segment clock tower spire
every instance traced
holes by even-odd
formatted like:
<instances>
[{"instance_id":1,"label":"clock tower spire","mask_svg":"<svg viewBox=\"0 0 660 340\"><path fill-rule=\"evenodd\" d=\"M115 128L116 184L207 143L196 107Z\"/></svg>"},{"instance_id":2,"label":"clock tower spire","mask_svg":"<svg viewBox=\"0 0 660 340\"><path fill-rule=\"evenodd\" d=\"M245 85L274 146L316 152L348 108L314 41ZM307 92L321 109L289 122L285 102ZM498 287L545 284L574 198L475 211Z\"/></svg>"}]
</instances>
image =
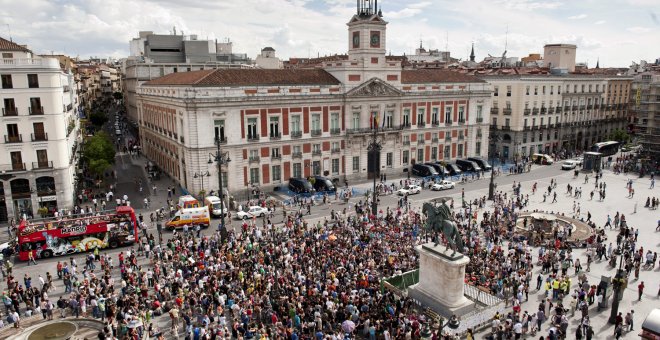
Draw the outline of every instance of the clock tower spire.
<instances>
[{"instance_id":1,"label":"clock tower spire","mask_svg":"<svg viewBox=\"0 0 660 340\"><path fill-rule=\"evenodd\" d=\"M352 18L348 24L349 29L349 59L356 60L362 59L362 60L379 57L384 57L386 52L386 28L387 22L382 19L382 11L378 8L378 4L377 0L357 0L357 12Z\"/></svg>"}]
</instances>

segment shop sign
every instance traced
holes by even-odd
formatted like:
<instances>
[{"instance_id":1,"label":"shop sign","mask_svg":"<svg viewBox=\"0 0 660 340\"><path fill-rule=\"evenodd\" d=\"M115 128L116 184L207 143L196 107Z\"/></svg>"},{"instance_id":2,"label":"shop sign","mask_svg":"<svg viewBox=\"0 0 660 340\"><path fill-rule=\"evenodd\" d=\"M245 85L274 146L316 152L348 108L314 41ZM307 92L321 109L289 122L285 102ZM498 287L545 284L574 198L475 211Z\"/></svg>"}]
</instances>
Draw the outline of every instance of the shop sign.
<instances>
[{"instance_id":1,"label":"shop sign","mask_svg":"<svg viewBox=\"0 0 660 340\"><path fill-rule=\"evenodd\" d=\"M41 202L46 202L57 201L57 196L55 195L51 195L49 196L43 196L38 198L38 201Z\"/></svg>"}]
</instances>

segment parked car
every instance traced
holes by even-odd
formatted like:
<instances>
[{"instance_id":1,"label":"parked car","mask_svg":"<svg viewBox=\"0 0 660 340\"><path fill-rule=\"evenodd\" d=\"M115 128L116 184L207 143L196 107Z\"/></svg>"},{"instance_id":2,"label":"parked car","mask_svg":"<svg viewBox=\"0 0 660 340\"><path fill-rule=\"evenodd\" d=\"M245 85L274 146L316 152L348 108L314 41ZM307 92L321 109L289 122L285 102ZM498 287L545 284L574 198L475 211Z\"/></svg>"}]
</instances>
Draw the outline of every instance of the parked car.
<instances>
[{"instance_id":1,"label":"parked car","mask_svg":"<svg viewBox=\"0 0 660 340\"><path fill-rule=\"evenodd\" d=\"M311 183L305 178L290 178L289 181L289 189L294 192L297 193L310 193L314 190Z\"/></svg>"},{"instance_id":2,"label":"parked car","mask_svg":"<svg viewBox=\"0 0 660 340\"><path fill-rule=\"evenodd\" d=\"M332 181L329 179L325 177L319 176L314 176L314 180L313 187L314 188L316 192L334 192L336 189Z\"/></svg>"},{"instance_id":3,"label":"parked car","mask_svg":"<svg viewBox=\"0 0 660 340\"><path fill-rule=\"evenodd\" d=\"M577 157L575 158L574 159L574 160L578 166L582 166L584 158L582 157Z\"/></svg>"},{"instance_id":4,"label":"parked car","mask_svg":"<svg viewBox=\"0 0 660 340\"><path fill-rule=\"evenodd\" d=\"M426 165L430 166L435 169L438 174L443 178L450 175L449 173L444 166L440 163L432 163L428 162L430 163L424 163L424 165Z\"/></svg>"},{"instance_id":5,"label":"parked car","mask_svg":"<svg viewBox=\"0 0 660 340\"><path fill-rule=\"evenodd\" d=\"M577 165L577 161L573 160L564 160L566 161L562 162L561 169L564 170L568 170L575 169Z\"/></svg>"},{"instance_id":6,"label":"parked car","mask_svg":"<svg viewBox=\"0 0 660 340\"><path fill-rule=\"evenodd\" d=\"M437 171L432 167L428 165L417 163L419 164L414 164L412 168L412 175L422 177L436 176L439 175Z\"/></svg>"},{"instance_id":7,"label":"parked car","mask_svg":"<svg viewBox=\"0 0 660 340\"><path fill-rule=\"evenodd\" d=\"M554 159L550 156L546 154L538 154L538 153L532 155L532 161L537 164L548 165L550 165L554 163Z\"/></svg>"},{"instance_id":8,"label":"parked car","mask_svg":"<svg viewBox=\"0 0 660 340\"><path fill-rule=\"evenodd\" d=\"M491 170L492 166L488 163L488 161L482 158L478 157L468 157L467 159L476 163L477 163L482 170Z\"/></svg>"},{"instance_id":9,"label":"parked car","mask_svg":"<svg viewBox=\"0 0 660 340\"><path fill-rule=\"evenodd\" d=\"M451 181L446 180L442 180L442 181L436 183L432 185L432 190L438 191L442 190L446 190L451 189L455 187L455 183Z\"/></svg>"},{"instance_id":10,"label":"parked car","mask_svg":"<svg viewBox=\"0 0 660 340\"><path fill-rule=\"evenodd\" d=\"M445 167L449 172L452 176L460 176L462 173L462 171L456 164L448 163L445 166Z\"/></svg>"},{"instance_id":11,"label":"parked car","mask_svg":"<svg viewBox=\"0 0 660 340\"><path fill-rule=\"evenodd\" d=\"M463 171L468 171L477 172L481 171L481 168L476 164L478 163L465 159L456 160L456 163L459 168Z\"/></svg>"},{"instance_id":12,"label":"parked car","mask_svg":"<svg viewBox=\"0 0 660 340\"><path fill-rule=\"evenodd\" d=\"M236 213L237 220L238 219L247 219L255 217L262 217L268 214L268 209L264 207L258 206L253 206L249 207L248 211L240 211Z\"/></svg>"},{"instance_id":13,"label":"parked car","mask_svg":"<svg viewBox=\"0 0 660 340\"><path fill-rule=\"evenodd\" d=\"M421 192L422 188L418 185L407 185L409 186L397 190L397 195L402 196L415 194L419 194Z\"/></svg>"}]
</instances>

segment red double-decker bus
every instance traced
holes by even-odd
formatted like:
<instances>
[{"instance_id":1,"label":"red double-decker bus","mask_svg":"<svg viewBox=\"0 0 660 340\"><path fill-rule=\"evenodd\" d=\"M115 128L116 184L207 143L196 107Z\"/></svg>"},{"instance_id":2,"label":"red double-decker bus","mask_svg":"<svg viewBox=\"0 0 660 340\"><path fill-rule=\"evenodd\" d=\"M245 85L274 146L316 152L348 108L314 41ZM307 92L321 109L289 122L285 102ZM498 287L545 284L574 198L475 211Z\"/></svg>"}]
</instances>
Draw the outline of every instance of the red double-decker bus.
<instances>
[{"instance_id":1,"label":"red double-decker bus","mask_svg":"<svg viewBox=\"0 0 660 340\"><path fill-rule=\"evenodd\" d=\"M134 209L128 206L118 206L115 211L106 211L98 215L63 217L40 220L32 222L25 220L21 222L18 229L19 259L26 262L29 257L29 252L33 254L35 259L66 255L88 251L97 248L115 248L119 246L131 244L138 241L138 225Z\"/></svg>"}]
</instances>

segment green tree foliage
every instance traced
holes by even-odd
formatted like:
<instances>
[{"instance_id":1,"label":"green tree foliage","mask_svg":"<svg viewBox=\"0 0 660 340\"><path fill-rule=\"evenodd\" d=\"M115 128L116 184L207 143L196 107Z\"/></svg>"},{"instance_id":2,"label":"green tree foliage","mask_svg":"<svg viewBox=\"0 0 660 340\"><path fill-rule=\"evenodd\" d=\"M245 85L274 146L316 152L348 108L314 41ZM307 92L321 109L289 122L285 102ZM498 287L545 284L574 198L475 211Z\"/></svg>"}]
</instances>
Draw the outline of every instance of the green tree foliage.
<instances>
[{"instance_id":1,"label":"green tree foliage","mask_svg":"<svg viewBox=\"0 0 660 340\"><path fill-rule=\"evenodd\" d=\"M98 176L102 176L107 169L110 168L115 161L115 150L112 142L108 135L104 132L99 132L93 136L86 142L83 156L89 167L90 171Z\"/></svg>"},{"instance_id":2,"label":"green tree foliage","mask_svg":"<svg viewBox=\"0 0 660 340\"><path fill-rule=\"evenodd\" d=\"M95 126L100 127L104 125L108 120L108 118L106 114L102 112L98 111L96 111L91 114L89 118L91 123Z\"/></svg>"},{"instance_id":3,"label":"green tree foliage","mask_svg":"<svg viewBox=\"0 0 660 340\"><path fill-rule=\"evenodd\" d=\"M616 129L610 133L609 139L612 140L621 142L626 143L630 141L630 137L627 132L624 131L620 129Z\"/></svg>"}]
</instances>

